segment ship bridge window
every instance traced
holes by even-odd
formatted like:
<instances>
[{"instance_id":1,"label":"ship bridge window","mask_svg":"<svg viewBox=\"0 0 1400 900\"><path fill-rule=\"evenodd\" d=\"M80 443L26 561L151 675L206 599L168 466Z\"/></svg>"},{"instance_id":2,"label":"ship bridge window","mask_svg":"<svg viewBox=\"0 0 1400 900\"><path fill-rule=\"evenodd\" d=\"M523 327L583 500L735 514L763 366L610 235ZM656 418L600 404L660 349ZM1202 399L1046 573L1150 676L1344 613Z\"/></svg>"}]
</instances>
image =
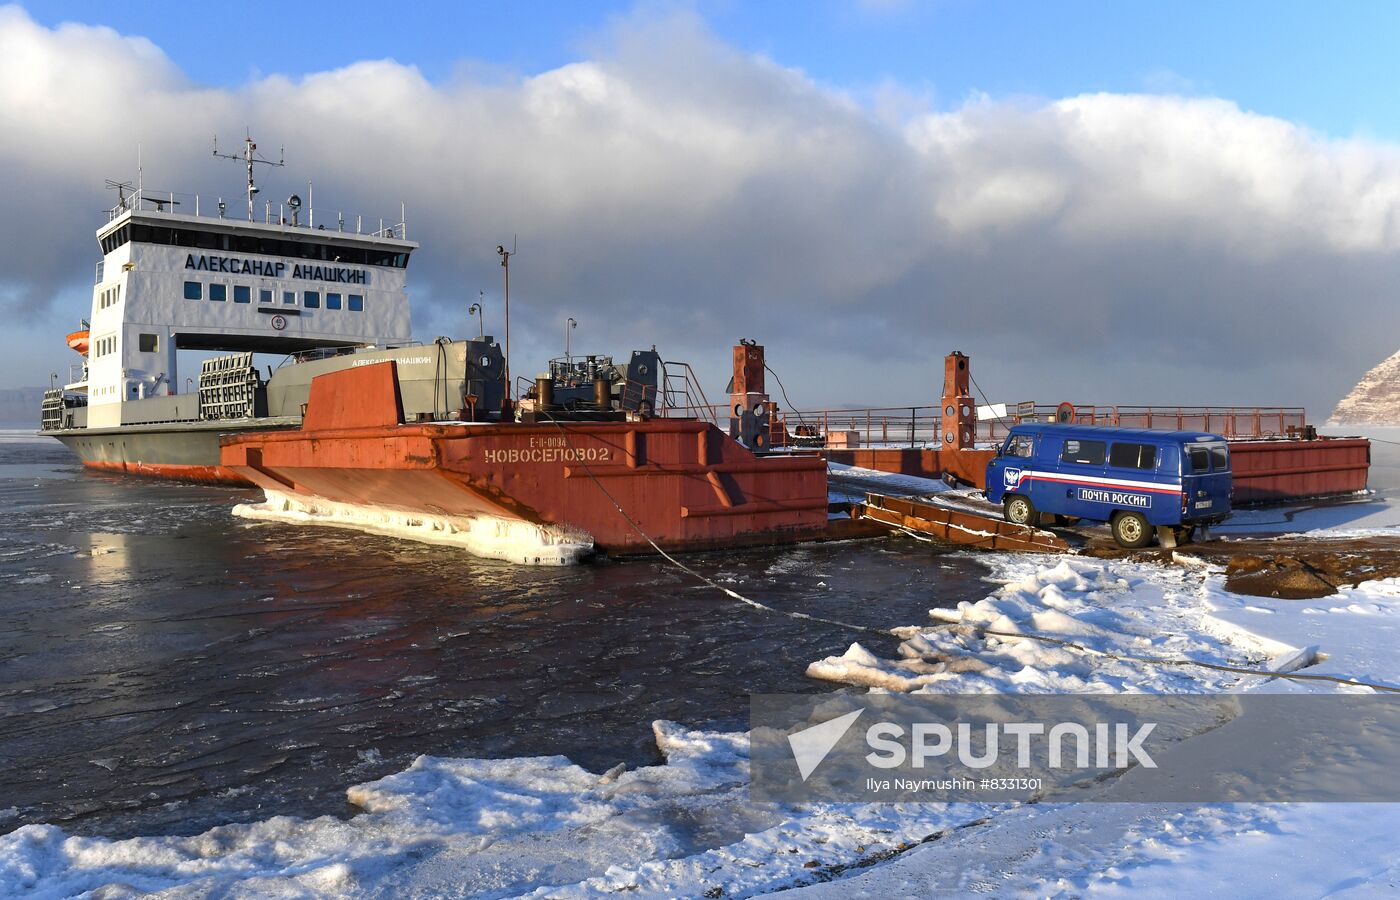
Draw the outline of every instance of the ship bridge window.
<instances>
[{"instance_id":1,"label":"ship bridge window","mask_svg":"<svg viewBox=\"0 0 1400 900\"><path fill-rule=\"evenodd\" d=\"M230 250L231 235L208 231L139 224L131 225L130 240L135 242L177 246L209 250Z\"/></svg>"},{"instance_id":2,"label":"ship bridge window","mask_svg":"<svg viewBox=\"0 0 1400 900\"><path fill-rule=\"evenodd\" d=\"M193 281L186 281L184 284L184 298L188 300L198 300L202 299L202 290L203 286L201 282Z\"/></svg>"},{"instance_id":3,"label":"ship bridge window","mask_svg":"<svg viewBox=\"0 0 1400 900\"><path fill-rule=\"evenodd\" d=\"M221 302L226 301L227 297L227 286L222 284L209 284L209 300Z\"/></svg>"},{"instance_id":4,"label":"ship bridge window","mask_svg":"<svg viewBox=\"0 0 1400 900\"><path fill-rule=\"evenodd\" d=\"M262 288L259 292L259 304L272 304L274 295L272 289Z\"/></svg>"},{"instance_id":5,"label":"ship bridge window","mask_svg":"<svg viewBox=\"0 0 1400 900\"><path fill-rule=\"evenodd\" d=\"M282 291L282 301L284 305L295 306L297 302L295 291Z\"/></svg>"},{"instance_id":6,"label":"ship bridge window","mask_svg":"<svg viewBox=\"0 0 1400 900\"><path fill-rule=\"evenodd\" d=\"M198 249L223 250L229 249L229 242L230 236L212 232L183 230L176 230L176 234L182 238L181 244Z\"/></svg>"},{"instance_id":7,"label":"ship bridge window","mask_svg":"<svg viewBox=\"0 0 1400 900\"><path fill-rule=\"evenodd\" d=\"M250 303L251 297L251 290L249 286L245 285L234 285L234 302L245 304Z\"/></svg>"},{"instance_id":8,"label":"ship bridge window","mask_svg":"<svg viewBox=\"0 0 1400 900\"><path fill-rule=\"evenodd\" d=\"M320 304L320 295L318 291L303 291L303 307L310 309L319 308Z\"/></svg>"},{"instance_id":9,"label":"ship bridge window","mask_svg":"<svg viewBox=\"0 0 1400 900\"><path fill-rule=\"evenodd\" d=\"M341 294L333 292L328 292L325 298L326 302L325 305L327 310L339 310L342 306L342 298Z\"/></svg>"},{"instance_id":10,"label":"ship bridge window","mask_svg":"<svg viewBox=\"0 0 1400 900\"><path fill-rule=\"evenodd\" d=\"M348 307L349 311L359 312L363 310L363 295L357 294L350 294L348 297Z\"/></svg>"},{"instance_id":11,"label":"ship bridge window","mask_svg":"<svg viewBox=\"0 0 1400 900\"><path fill-rule=\"evenodd\" d=\"M130 225L123 225L123 226L100 240L100 244L104 253L109 253L121 246L129 242L131 238Z\"/></svg>"},{"instance_id":12,"label":"ship bridge window","mask_svg":"<svg viewBox=\"0 0 1400 900\"><path fill-rule=\"evenodd\" d=\"M410 253L396 249L343 245L281 238L271 235L238 235L195 229L136 224L124 227L101 241L105 252L128 241L185 247L196 249L267 255L316 260L347 265L365 265L396 268L406 268Z\"/></svg>"}]
</instances>

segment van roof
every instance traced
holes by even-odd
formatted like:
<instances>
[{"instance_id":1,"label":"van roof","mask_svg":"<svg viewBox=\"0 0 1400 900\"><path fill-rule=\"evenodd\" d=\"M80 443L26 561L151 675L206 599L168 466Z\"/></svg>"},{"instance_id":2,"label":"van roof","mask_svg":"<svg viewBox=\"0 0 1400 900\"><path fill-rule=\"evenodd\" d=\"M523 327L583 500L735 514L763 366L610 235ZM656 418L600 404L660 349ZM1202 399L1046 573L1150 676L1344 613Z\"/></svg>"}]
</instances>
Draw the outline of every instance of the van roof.
<instances>
[{"instance_id":1,"label":"van roof","mask_svg":"<svg viewBox=\"0 0 1400 900\"><path fill-rule=\"evenodd\" d=\"M1226 441L1222 436L1204 431L1171 431L1155 429L1109 426L1098 426L1062 423L1023 423L1012 426L1011 433L1050 433L1087 439L1112 440L1116 439L1175 444Z\"/></svg>"}]
</instances>

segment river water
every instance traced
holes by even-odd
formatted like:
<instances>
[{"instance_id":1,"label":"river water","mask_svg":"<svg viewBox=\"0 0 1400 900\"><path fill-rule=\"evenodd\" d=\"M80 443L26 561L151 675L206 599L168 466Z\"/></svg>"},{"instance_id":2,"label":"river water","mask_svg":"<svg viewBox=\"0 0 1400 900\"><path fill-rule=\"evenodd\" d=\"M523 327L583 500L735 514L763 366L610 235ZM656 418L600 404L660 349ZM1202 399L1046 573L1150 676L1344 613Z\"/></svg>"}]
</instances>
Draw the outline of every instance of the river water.
<instances>
[{"instance_id":1,"label":"river water","mask_svg":"<svg viewBox=\"0 0 1400 900\"><path fill-rule=\"evenodd\" d=\"M742 727L750 692L830 690L804 676L806 665L862 639L880 652L879 638L743 606L654 558L569 568L527 568L470 557L459 551L333 528L246 523L229 512L255 492L89 473L57 442L18 430L0 431L0 834L27 823L52 822L78 834L195 833L217 823L291 815L349 814L344 787L404 769L417 754L488 758L560 753L591 769L657 763L650 722L666 718L694 726ZM697 555L686 562L706 575L772 606L869 626L926 622L928 608L979 598L989 591L975 557L913 542L889 540Z\"/></svg>"}]
</instances>

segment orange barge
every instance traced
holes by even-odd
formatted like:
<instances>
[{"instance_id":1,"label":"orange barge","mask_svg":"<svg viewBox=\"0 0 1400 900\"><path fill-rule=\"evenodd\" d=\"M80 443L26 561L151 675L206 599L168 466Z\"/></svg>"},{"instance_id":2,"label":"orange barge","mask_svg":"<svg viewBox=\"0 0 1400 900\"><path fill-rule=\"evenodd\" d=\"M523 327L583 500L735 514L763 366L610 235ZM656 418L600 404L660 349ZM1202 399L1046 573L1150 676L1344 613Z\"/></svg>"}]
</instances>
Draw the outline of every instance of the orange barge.
<instances>
[{"instance_id":1,"label":"orange barge","mask_svg":"<svg viewBox=\"0 0 1400 900\"><path fill-rule=\"evenodd\" d=\"M1026 403L1002 420L978 418L971 390L970 359L957 351L946 357L943 402L922 420L925 428L932 424L934 448L914 447L919 407L909 409L909 418L893 427L897 435L907 423L911 447L859 447L863 422L867 442L880 430L887 439L891 429L887 411L842 410L838 413L807 414L824 425L818 430L830 434L829 415L849 424L851 431L836 430L844 438L839 446L823 446L822 451L830 462L928 478L950 478L985 490L985 469L1010 425L1026 421L1059 421L1078 424L1221 432L1229 441L1233 472L1233 504L1238 505L1294 502L1313 498L1342 497L1366 491L1370 464L1369 439L1320 437L1306 423L1305 411L1299 408L1275 408L1266 415L1259 410L1202 407L1172 410L1147 407L1078 407L1067 403L1051 409ZM777 432L786 436L785 424Z\"/></svg>"},{"instance_id":2,"label":"orange barge","mask_svg":"<svg viewBox=\"0 0 1400 900\"><path fill-rule=\"evenodd\" d=\"M220 465L264 489L270 497L312 506L323 501L350 507L460 520L520 522L587 533L595 547L614 555L655 552L652 543L666 550L697 550L809 540L825 533L828 517L826 461L817 456L759 457L706 421L641 417L627 421L460 422L404 423L394 361L323 374L313 380L304 425L298 430L226 435L222 441Z\"/></svg>"}]
</instances>

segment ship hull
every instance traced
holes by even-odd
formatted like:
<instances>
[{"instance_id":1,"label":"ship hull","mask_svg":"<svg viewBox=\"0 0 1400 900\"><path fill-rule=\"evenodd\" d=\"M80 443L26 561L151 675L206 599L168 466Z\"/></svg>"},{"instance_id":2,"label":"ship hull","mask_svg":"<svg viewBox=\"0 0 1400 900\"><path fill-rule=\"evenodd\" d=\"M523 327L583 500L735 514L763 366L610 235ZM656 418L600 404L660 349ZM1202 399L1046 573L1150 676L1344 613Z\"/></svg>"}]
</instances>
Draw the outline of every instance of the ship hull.
<instances>
[{"instance_id":1,"label":"ship hull","mask_svg":"<svg viewBox=\"0 0 1400 900\"><path fill-rule=\"evenodd\" d=\"M222 465L271 493L316 498L360 507L391 509L444 518L490 517L574 528L591 535L596 546L615 555L770 544L815 539L826 531L828 503L825 462L818 458L756 458L708 423L673 419L632 423L573 423L556 425L406 425L356 430L233 435L224 439Z\"/></svg>"},{"instance_id":2,"label":"ship hull","mask_svg":"<svg viewBox=\"0 0 1400 900\"><path fill-rule=\"evenodd\" d=\"M781 543L819 538L826 533L828 497L825 460L815 457L758 457L708 422L686 419L604 422L403 424L392 362L320 376L313 381L307 417L301 430L224 436L220 464L274 495L421 514L446 520L480 517L584 531L598 548L615 555Z\"/></svg>"},{"instance_id":3,"label":"ship hull","mask_svg":"<svg viewBox=\"0 0 1400 900\"><path fill-rule=\"evenodd\" d=\"M220 464L220 439L222 435L265 431L275 428L285 428L286 424L267 425L251 422L239 426L228 423L201 422L154 426L137 426L101 429L71 429L46 433L61 442L79 458L85 467L104 472L249 487L250 483L242 474Z\"/></svg>"}]
</instances>

